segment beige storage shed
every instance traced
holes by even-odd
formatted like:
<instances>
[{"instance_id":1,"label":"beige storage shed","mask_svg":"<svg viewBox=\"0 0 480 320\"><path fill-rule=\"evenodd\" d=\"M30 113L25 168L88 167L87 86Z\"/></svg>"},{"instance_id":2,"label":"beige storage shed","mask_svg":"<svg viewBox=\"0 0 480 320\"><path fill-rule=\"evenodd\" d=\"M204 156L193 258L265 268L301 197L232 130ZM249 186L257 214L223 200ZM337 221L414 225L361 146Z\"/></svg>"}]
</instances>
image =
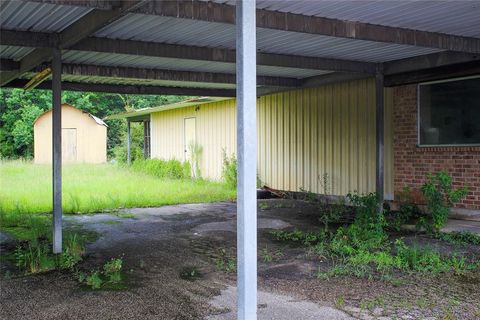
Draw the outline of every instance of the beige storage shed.
<instances>
[{"instance_id":1,"label":"beige storage shed","mask_svg":"<svg viewBox=\"0 0 480 320\"><path fill-rule=\"evenodd\" d=\"M105 163L107 159L106 155L107 141L107 125L100 119L87 112L76 108L68 104L62 104L62 163ZM52 110L49 110L38 117L34 123L34 162L37 164L46 164L52 162Z\"/></svg>"}]
</instances>

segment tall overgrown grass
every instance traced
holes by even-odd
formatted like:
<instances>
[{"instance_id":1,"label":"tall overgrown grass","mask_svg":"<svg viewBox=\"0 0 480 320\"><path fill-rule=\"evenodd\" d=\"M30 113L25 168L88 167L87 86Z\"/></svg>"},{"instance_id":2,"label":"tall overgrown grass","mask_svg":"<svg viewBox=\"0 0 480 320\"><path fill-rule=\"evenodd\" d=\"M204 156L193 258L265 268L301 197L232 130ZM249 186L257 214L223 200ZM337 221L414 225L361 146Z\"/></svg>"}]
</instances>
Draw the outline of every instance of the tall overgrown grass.
<instances>
[{"instance_id":1,"label":"tall overgrown grass","mask_svg":"<svg viewBox=\"0 0 480 320\"><path fill-rule=\"evenodd\" d=\"M119 208L158 206L185 203L211 202L235 199L235 190L226 187L225 183L200 180L185 179L185 175L158 178L159 175L152 175L149 171L130 169L126 167L106 164L100 165L78 164L80 165L64 165L62 173L63 185L63 207L65 213L90 213ZM0 165L0 216L9 215L47 213L52 211L52 181L50 165L37 165L24 161L2 161ZM180 167L176 172L185 172L186 168Z\"/></svg>"},{"instance_id":2,"label":"tall overgrown grass","mask_svg":"<svg viewBox=\"0 0 480 320\"><path fill-rule=\"evenodd\" d=\"M160 178L177 179L186 179L191 178L191 167L189 162L181 162L177 160L173 159L169 160L157 159L137 159L132 163L131 169L137 172L148 174L148 175Z\"/></svg>"}]
</instances>

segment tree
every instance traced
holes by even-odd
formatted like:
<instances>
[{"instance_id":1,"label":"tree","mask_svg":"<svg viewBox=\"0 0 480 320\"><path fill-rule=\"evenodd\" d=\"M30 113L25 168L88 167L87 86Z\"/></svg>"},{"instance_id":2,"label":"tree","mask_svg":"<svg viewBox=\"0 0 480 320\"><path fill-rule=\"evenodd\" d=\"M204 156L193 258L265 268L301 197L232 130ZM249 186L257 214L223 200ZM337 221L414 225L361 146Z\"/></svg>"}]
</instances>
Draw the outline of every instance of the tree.
<instances>
[{"instance_id":1,"label":"tree","mask_svg":"<svg viewBox=\"0 0 480 320\"><path fill-rule=\"evenodd\" d=\"M51 108L52 100L51 90L35 90L25 91L21 89L1 89L0 91L0 157L5 158L31 157L33 153L33 121L41 114ZM101 118L114 114L135 109L153 107L183 100L189 97L173 96L128 95L101 93L62 91L62 102L67 103ZM126 129L126 120L107 120L107 147L108 155L112 157L114 148L125 143ZM135 147L144 148L141 146L131 145ZM133 143L137 143L137 138Z\"/></svg>"}]
</instances>

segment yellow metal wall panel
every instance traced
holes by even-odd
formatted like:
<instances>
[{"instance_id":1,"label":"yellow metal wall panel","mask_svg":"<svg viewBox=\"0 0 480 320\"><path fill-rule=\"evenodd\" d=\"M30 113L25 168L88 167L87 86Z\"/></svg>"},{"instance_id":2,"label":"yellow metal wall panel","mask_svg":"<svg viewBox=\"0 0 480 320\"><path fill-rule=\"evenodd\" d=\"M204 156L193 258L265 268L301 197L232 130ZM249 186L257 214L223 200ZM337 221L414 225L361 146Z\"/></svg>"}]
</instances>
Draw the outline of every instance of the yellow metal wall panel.
<instances>
[{"instance_id":1,"label":"yellow metal wall panel","mask_svg":"<svg viewBox=\"0 0 480 320\"><path fill-rule=\"evenodd\" d=\"M262 183L276 189L298 191L302 188L314 192L341 195L354 191L365 192L375 191L375 80L365 79L320 87L283 92L257 98L258 164L258 174ZM221 179L222 149L226 149L229 156L236 151L236 121L235 100L227 100L199 106L196 111L195 107L165 111L152 114L152 157L183 159L182 147L184 136L182 124L185 118L196 117L198 143L203 146L201 169L203 178ZM392 91L385 89L385 193L389 198L393 193L393 147Z\"/></svg>"}]
</instances>

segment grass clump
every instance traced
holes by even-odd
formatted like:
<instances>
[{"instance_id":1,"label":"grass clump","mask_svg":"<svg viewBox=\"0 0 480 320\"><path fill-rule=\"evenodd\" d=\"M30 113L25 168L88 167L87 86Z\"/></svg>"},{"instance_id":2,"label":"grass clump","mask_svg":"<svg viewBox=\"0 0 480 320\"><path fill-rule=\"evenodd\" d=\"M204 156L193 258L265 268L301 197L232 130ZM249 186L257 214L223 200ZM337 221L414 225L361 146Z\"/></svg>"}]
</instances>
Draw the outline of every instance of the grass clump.
<instances>
[{"instance_id":1,"label":"grass clump","mask_svg":"<svg viewBox=\"0 0 480 320\"><path fill-rule=\"evenodd\" d=\"M189 162L181 162L177 160L173 159L169 160L157 159L138 159L133 162L131 167L133 171L141 172L158 178L180 179L191 178L191 167Z\"/></svg>"},{"instance_id":2,"label":"grass clump","mask_svg":"<svg viewBox=\"0 0 480 320\"><path fill-rule=\"evenodd\" d=\"M223 149L222 152L222 177L225 182L231 189L235 189L237 186L237 160L234 154L230 156L228 156L225 149Z\"/></svg>"},{"instance_id":3,"label":"grass clump","mask_svg":"<svg viewBox=\"0 0 480 320\"><path fill-rule=\"evenodd\" d=\"M50 241L46 240L27 241L17 246L14 254L16 266L28 273L35 274L59 269L60 270L71 269L82 260L85 253L84 245L76 234L69 235L64 243L64 249L62 253L55 256L51 251Z\"/></svg>"}]
</instances>

